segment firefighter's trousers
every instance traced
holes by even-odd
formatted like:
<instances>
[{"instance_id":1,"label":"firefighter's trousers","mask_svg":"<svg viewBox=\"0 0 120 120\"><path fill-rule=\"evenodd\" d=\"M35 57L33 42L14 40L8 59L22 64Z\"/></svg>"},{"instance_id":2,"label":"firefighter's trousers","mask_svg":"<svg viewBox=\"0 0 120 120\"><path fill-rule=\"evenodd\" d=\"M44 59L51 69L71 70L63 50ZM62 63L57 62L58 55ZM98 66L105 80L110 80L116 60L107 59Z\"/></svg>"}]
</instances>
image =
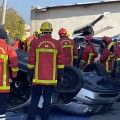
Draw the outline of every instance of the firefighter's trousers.
<instances>
[{"instance_id":1,"label":"firefighter's trousers","mask_svg":"<svg viewBox=\"0 0 120 120\"><path fill-rule=\"evenodd\" d=\"M55 86L49 85L33 85L32 89L31 98L31 102L29 107L27 120L35 120L35 118L37 111L38 105L41 95L43 95L43 99L44 99L43 105L40 116L41 116L41 120L49 120L50 113L51 107L51 98L53 94L55 88L53 87Z\"/></svg>"},{"instance_id":2,"label":"firefighter's trousers","mask_svg":"<svg viewBox=\"0 0 120 120\"><path fill-rule=\"evenodd\" d=\"M6 115L7 105L9 94L10 93L0 93L0 120L6 120Z\"/></svg>"}]
</instances>

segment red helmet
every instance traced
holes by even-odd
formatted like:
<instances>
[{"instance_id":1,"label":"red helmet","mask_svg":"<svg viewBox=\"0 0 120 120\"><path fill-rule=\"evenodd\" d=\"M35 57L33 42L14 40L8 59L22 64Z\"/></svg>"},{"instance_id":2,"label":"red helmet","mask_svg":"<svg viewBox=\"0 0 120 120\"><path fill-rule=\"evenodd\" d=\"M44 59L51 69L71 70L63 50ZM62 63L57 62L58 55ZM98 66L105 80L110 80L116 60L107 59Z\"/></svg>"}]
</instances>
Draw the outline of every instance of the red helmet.
<instances>
[{"instance_id":1,"label":"red helmet","mask_svg":"<svg viewBox=\"0 0 120 120\"><path fill-rule=\"evenodd\" d=\"M91 35L86 35L85 38L85 40L89 40L88 41L93 39L93 36Z\"/></svg>"},{"instance_id":2,"label":"red helmet","mask_svg":"<svg viewBox=\"0 0 120 120\"><path fill-rule=\"evenodd\" d=\"M67 34L67 30L63 28L61 28L58 33L59 35L64 34L66 35Z\"/></svg>"},{"instance_id":3,"label":"red helmet","mask_svg":"<svg viewBox=\"0 0 120 120\"><path fill-rule=\"evenodd\" d=\"M103 42L104 42L108 44L112 42L112 39L110 37L106 36L105 36L102 38Z\"/></svg>"}]
</instances>

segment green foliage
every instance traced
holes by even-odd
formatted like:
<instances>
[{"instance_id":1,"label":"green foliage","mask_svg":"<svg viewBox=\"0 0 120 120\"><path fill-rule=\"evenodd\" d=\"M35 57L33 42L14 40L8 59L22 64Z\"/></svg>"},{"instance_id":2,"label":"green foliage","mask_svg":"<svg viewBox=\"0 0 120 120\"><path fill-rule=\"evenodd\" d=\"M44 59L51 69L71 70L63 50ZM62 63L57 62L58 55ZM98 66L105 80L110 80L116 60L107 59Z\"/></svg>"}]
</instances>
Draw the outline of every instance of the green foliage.
<instances>
[{"instance_id":1,"label":"green foliage","mask_svg":"<svg viewBox=\"0 0 120 120\"><path fill-rule=\"evenodd\" d=\"M21 38L23 36L25 27L25 22L21 16L18 16L20 15L16 12L18 11L16 11L12 8L8 8L6 11L6 16L5 25L5 29L9 31L10 32L10 36L14 39L17 38ZM2 7L0 7L0 22L1 24L2 16Z\"/></svg>"}]
</instances>

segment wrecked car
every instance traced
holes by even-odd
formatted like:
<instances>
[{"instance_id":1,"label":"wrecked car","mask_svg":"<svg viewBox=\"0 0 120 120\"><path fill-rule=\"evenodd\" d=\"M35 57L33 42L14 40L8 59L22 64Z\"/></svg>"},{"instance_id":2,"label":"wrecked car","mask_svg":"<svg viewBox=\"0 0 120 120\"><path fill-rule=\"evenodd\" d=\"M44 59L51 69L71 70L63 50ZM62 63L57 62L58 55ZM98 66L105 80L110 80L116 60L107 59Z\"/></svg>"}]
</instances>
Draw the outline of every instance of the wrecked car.
<instances>
[{"instance_id":1,"label":"wrecked car","mask_svg":"<svg viewBox=\"0 0 120 120\"><path fill-rule=\"evenodd\" d=\"M117 100L119 99L120 95L120 85L119 81L115 80L116 82L108 76L106 72L102 67L101 65L96 63L93 63L89 65L82 71L78 68L70 65L66 65L65 68L64 79L61 85L59 83L57 87L56 85L56 89L52 97L51 103L51 107L63 110L71 113L78 114L94 114L108 111ZM8 111L13 111L29 106L30 101L31 99L30 95L31 91L31 84L28 82L27 77L27 69L28 53L25 52L20 50L16 49L17 55L18 53L19 65L19 70L18 75L15 81L11 83L11 88L10 97L8 103Z\"/></svg>"}]
</instances>

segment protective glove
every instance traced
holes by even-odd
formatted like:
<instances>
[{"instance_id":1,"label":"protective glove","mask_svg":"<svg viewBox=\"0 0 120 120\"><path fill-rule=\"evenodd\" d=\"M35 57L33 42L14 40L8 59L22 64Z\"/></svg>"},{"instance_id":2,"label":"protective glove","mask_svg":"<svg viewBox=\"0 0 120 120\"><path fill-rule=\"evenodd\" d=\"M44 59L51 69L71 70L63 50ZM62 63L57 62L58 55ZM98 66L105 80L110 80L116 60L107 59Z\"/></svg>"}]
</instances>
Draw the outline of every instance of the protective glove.
<instances>
[{"instance_id":1,"label":"protective glove","mask_svg":"<svg viewBox=\"0 0 120 120\"><path fill-rule=\"evenodd\" d=\"M77 59L74 58L73 60L73 64L76 68L77 66Z\"/></svg>"},{"instance_id":2,"label":"protective glove","mask_svg":"<svg viewBox=\"0 0 120 120\"><path fill-rule=\"evenodd\" d=\"M34 72L34 69L28 69L27 74L27 79L30 84L32 83L33 76Z\"/></svg>"},{"instance_id":3,"label":"protective glove","mask_svg":"<svg viewBox=\"0 0 120 120\"><path fill-rule=\"evenodd\" d=\"M64 68L59 68L58 71L58 84L62 84L64 75Z\"/></svg>"},{"instance_id":4,"label":"protective glove","mask_svg":"<svg viewBox=\"0 0 120 120\"><path fill-rule=\"evenodd\" d=\"M114 47L113 45L110 49L110 52L114 52Z\"/></svg>"},{"instance_id":5,"label":"protective glove","mask_svg":"<svg viewBox=\"0 0 120 120\"><path fill-rule=\"evenodd\" d=\"M16 84L17 79L12 77L9 79L10 87L10 89L16 89L15 82Z\"/></svg>"}]
</instances>

